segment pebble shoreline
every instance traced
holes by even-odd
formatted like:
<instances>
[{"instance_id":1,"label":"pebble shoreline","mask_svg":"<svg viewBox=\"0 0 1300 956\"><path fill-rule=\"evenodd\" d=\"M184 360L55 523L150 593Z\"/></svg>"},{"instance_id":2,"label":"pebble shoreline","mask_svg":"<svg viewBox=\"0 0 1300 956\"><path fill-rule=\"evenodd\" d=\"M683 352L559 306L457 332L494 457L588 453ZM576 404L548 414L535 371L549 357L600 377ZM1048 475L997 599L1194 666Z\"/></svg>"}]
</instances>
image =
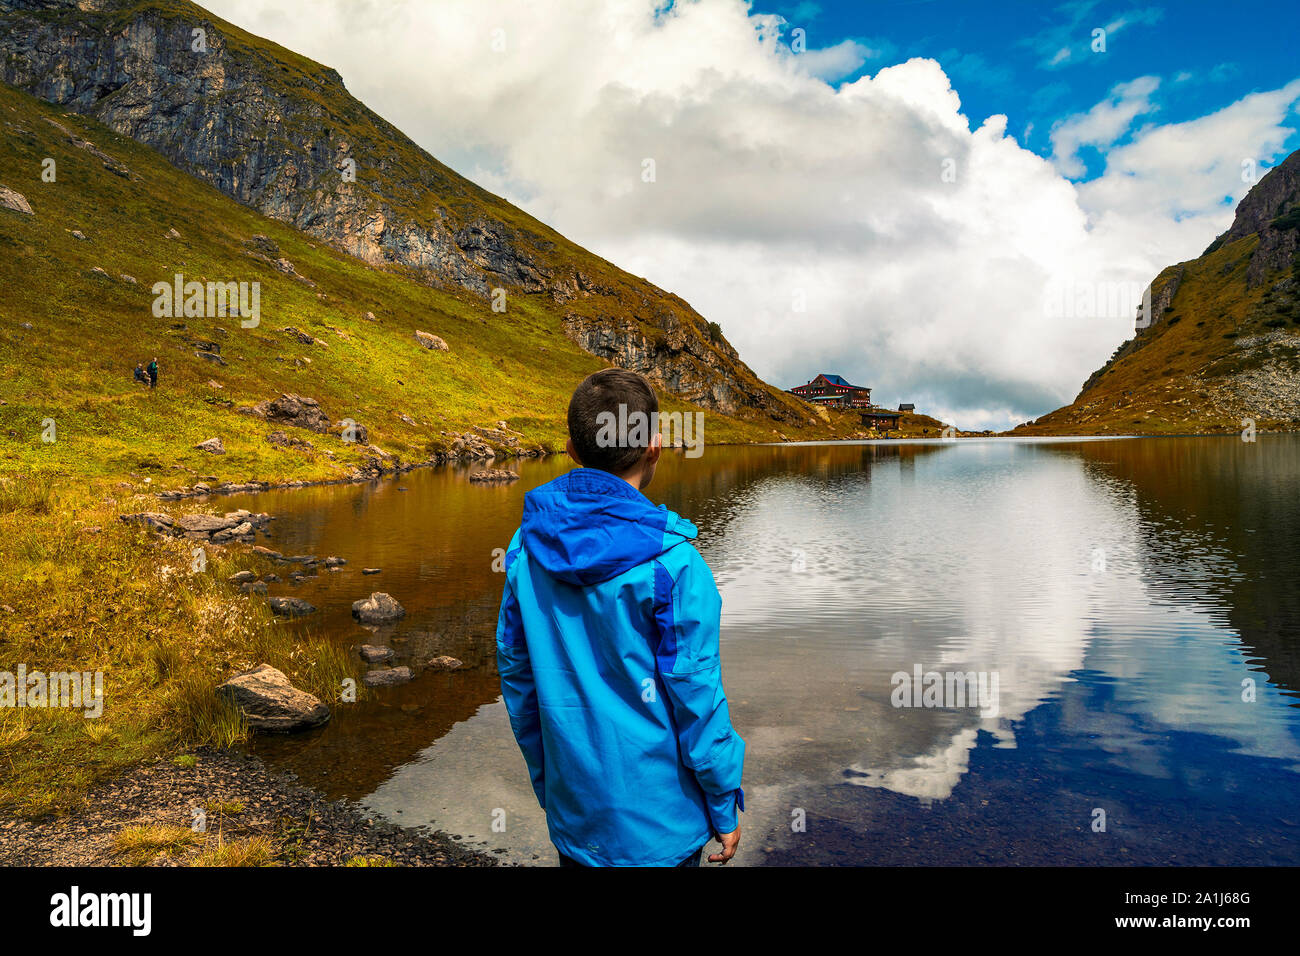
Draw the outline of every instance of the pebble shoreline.
<instances>
[{"instance_id":1,"label":"pebble shoreline","mask_svg":"<svg viewBox=\"0 0 1300 956\"><path fill-rule=\"evenodd\" d=\"M114 835L129 826L155 824L191 827L194 807L241 803L242 813L206 814L208 844L213 846L219 829L225 843L265 836L276 845L275 863L287 866L342 866L355 857L379 857L398 866L502 866L495 855L464 847L442 831L401 827L378 818L349 801L329 799L298 782L292 773L271 771L259 758L236 751L199 748L195 767L179 767L170 758L134 767L93 789L79 808L67 816L36 821L13 819L0 822L0 866L108 866L131 865L114 847ZM148 866L184 866L201 851L197 846L171 856L160 852Z\"/></svg>"}]
</instances>

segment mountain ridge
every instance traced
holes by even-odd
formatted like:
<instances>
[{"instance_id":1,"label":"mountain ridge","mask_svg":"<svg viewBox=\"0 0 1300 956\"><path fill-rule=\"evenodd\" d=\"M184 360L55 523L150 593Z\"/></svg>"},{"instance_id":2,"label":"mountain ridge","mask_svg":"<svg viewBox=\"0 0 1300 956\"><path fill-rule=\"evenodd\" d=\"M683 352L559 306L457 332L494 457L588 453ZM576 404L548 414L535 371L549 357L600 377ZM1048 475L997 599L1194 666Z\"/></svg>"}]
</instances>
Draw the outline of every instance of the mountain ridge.
<instances>
[{"instance_id":1,"label":"mountain ridge","mask_svg":"<svg viewBox=\"0 0 1300 956\"><path fill-rule=\"evenodd\" d=\"M377 267L402 271L439 288L461 287L489 301L526 296L545 297L561 315L566 335L595 356L640 372L687 401L728 415L753 410L788 428L808 422L808 409L752 372L721 333L679 297L626 273L447 167L348 92L339 72L233 26L185 0L1 0L3 81L47 101L92 117L111 129L153 147L176 166L210 183L227 195ZM196 30L202 30L206 52L192 50Z\"/></svg>"}]
</instances>

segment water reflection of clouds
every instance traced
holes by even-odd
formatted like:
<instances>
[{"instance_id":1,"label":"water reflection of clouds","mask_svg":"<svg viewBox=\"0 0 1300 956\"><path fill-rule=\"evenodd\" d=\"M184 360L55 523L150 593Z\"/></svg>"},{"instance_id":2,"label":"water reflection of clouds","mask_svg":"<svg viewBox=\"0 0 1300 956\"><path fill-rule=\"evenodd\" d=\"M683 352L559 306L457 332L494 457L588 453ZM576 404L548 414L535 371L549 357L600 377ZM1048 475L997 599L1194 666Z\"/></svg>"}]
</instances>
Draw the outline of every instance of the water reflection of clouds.
<instances>
[{"instance_id":1,"label":"water reflection of clouds","mask_svg":"<svg viewBox=\"0 0 1300 956\"><path fill-rule=\"evenodd\" d=\"M986 446L909 461L924 481L904 484L898 461L875 464L869 480L837 481L835 496L814 479L771 481L752 485L744 507L728 513L725 537L705 546L724 594L725 657L743 642L791 637L838 653L800 659L801 666L824 669L829 686L848 672L862 680L862 697L888 702L888 675L919 663L925 670L996 670L1000 679L999 716L983 720L976 710L910 710L904 720L880 720L865 729L873 740L868 752L848 761L844 781L932 800L947 799L966 772L981 729L991 734L995 746L1015 747L1012 725L1043 701L1054 697L1086 665L1116 679L1110 706L1157 724L1231 737L1241 752L1295 760L1297 747L1287 722L1262 720L1246 706L1230 706L1244 664L1231 639L1206 640L1222 615L1177 604L1143 566L1153 529L1141 521L1134 498L1072 456ZM1160 775L1160 753L1148 734L1128 731L1106 740L1113 761L1139 773ZM801 719L832 734L844 723L829 711L840 702L832 691L819 707L816 676L805 675ZM1181 527L1171 545L1201 563L1221 569L1231 558ZM803 573L792 573L788 558L796 549L806 554ZM760 759L774 768L791 763L785 754L766 754ZM1093 570L1096 550L1104 551L1105 571Z\"/></svg>"}]
</instances>

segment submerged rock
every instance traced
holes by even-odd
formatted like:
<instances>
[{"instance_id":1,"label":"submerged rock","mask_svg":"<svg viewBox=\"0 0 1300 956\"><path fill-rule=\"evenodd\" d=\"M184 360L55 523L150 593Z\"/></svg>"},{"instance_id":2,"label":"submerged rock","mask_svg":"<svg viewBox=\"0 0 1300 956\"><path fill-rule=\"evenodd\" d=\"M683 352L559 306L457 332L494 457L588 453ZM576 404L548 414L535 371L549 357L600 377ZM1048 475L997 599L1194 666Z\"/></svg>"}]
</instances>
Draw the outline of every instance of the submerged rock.
<instances>
[{"instance_id":1,"label":"submerged rock","mask_svg":"<svg viewBox=\"0 0 1300 956\"><path fill-rule=\"evenodd\" d=\"M414 676L410 668L406 666L395 667L370 671L363 675L363 682L368 686L385 686L409 682Z\"/></svg>"},{"instance_id":2,"label":"submerged rock","mask_svg":"<svg viewBox=\"0 0 1300 956\"><path fill-rule=\"evenodd\" d=\"M395 652L391 647L380 645L363 644L359 646L358 652L362 659L368 662L380 662L388 660L395 656Z\"/></svg>"},{"instance_id":3,"label":"submerged rock","mask_svg":"<svg viewBox=\"0 0 1300 956\"><path fill-rule=\"evenodd\" d=\"M487 469L469 475L469 481L475 483L508 483L519 479L519 474L505 469Z\"/></svg>"},{"instance_id":4,"label":"submerged rock","mask_svg":"<svg viewBox=\"0 0 1300 956\"><path fill-rule=\"evenodd\" d=\"M295 597L278 596L270 598L268 602L273 613L280 616L291 617L303 616L315 612L316 608L306 600Z\"/></svg>"},{"instance_id":5,"label":"submerged rock","mask_svg":"<svg viewBox=\"0 0 1300 956\"><path fill-rule=\"evenodd\" d=\"M254 669L235 675L217 688L217 693L229 700L239 708L253 729L266 732L291 732L323 725L330 717L330 708L314 696L295 687L282 672L267 664L262 664Z\"/></svg>"},{"instance_id":6,"label":"submerged rock","mask_svg":"<svg viewBox=\"0 0 1300 956\"><path fill-rule=\"evenodd\" d=\"M369 598L356 601L352 607L352 614L363 624L372 624L376 625L388 623L398 620L405 616L405 610L402 605L388 594L383 592L373 592Z\"/></svg>"},{"instance_id":7,"label":"submerged rock","mask_svg":"<svg viewBox=\"0 0 1300 956\"><path fill-rule=\"evenodd\" d=\"M443 655L429 660L426 665L427 669L443 671L459 669L464 666L462 661L451 656Z\"/></svg>"}]
</instances>

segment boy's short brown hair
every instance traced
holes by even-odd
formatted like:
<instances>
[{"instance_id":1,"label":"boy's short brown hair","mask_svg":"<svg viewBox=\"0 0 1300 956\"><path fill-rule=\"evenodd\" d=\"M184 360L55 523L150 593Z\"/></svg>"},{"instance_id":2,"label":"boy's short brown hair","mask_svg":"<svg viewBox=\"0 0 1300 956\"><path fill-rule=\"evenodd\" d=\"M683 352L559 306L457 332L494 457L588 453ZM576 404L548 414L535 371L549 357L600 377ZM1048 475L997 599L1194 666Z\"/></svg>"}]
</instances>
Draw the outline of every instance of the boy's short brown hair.
<instances>
[{"instance_id":1,"label":"boy's short brown hair","mask_svg":"<svg viewBox=\"0 0 1300 956\"><path fill-rule=\"evenodd\" d=\"M616 441L608 440L611 430L603 425L612 417L620 424L637 421L656 422L659 408L658 398L648 380L636 372L619 368L607 368L588 376L576 389L568 406L567 421L570 439L583 466L621 475L632 469L643 456L656 428L632 429L618 427Z\"/></svg>"}]
</instances>

